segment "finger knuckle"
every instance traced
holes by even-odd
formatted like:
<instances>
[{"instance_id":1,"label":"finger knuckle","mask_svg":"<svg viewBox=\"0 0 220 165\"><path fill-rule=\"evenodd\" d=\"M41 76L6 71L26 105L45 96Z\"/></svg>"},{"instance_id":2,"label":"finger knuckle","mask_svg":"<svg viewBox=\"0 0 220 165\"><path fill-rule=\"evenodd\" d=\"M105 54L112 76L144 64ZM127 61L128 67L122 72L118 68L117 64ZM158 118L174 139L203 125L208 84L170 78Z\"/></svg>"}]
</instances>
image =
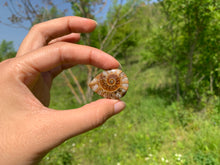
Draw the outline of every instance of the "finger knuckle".
<instances>
[{"instance_id":1,"label":"finger knuckle","mask_svg":"<svg viewBox=\"0 0 220 165\"><path fill-rule=\"evenodd\" d=\"M91 64L92 64L95 58L95 56L96 52L94 48L91 48L88 55L88 63Z\"/></svg>"},{"instance_id":2,"label":"finger knuckle","mask_svg":"<svg viewBox=\"0 0 220 165\"><path fill-rule=\"evenodd\" d=\"M46 42L44 43L48 43L51 39L51 35L50 37L47 33L48 32L44 30L43 31L44 27L43 23L41 23L33 25L31 29L30 28L30 33L34 34L35 36L40 37Z\"/></svg>"},{"instance_id":3,"label":"finger knuckle","mask_svg":"<svg viewBox=\"0 0 220 165\"><path fill-rule=\"evenodd\" d=\"M41 24L36 24L32 26L30 30L30 32L39 32L39 31Z\"/></svg>"},{"instance_id":4,"label":"finger knuckle","mask_svg":"<svg viewBox=\"0 0 220 165\"><path fill-rule=\"evenodd\" d=\"M8 59L3 61L3 62L0 63L1 75L2 76L4 76L10 78L14 77L14 73L16 75L15 71L16 73L17 64L15 63L13 57L12 59Z\"/></svg>"}]
</instances>

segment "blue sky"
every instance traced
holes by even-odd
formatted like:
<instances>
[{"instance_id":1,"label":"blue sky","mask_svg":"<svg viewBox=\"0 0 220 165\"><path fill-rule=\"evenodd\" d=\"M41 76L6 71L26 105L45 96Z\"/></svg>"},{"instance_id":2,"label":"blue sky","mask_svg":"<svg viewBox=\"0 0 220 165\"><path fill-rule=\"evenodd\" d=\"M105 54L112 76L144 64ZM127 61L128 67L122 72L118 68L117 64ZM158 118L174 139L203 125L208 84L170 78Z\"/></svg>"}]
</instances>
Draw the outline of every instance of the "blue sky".
<instances>
[{"instance_id":1,"label":"blue sky","mask_svg":"<svg viewBox=\"0 0 220 165\"><path fill-rule=\"evenodd\" d=\"M28 32L29 31L22 28L15 28L5 25L1 23L0 24L0 43L3 40L9 41L13 41L14 42L14 46L17 51L19 47L19 46ZM4 7L5 0L1 0L0 3L0 20L3 22L8 22L8 17L10 16L10 12L8 11L7 7ZM57 0L58 2L59 7L66 9L66 8L70 11L66 14L71 15L71 13L70 6L65 5L62 0L60 1Z\"/></svg>"},{"instance_id":2,"label":"blue sky","mask_svg":"<svg viewBox=\"0 0 220 165\"><path fill-rule=\"evenodd\" d=\"M19 46L23 40L26 35L27 35L28 31L22 28L15 28L5 25L1 23L0 24L0 42L2 42L2 40L11 41L13 41L15 49L18 50ZM10 12L9 12L7 7L4 7L4 4L6 0L1 0L0 3L0 20L3 22L8 22L8 17L10 16ZM59 9L68 9L67 15L72 15L72 13L70 5L71 4L63 3L63 0L58 0L54 1L54 0L52 1L59 6ZM108 7L110 4L109 0L105 8L102 13L102 15L105 15L106 12Z\"/></svg>"},{"instance_id":3,"label":"blue sky","mask_svg":"<svg viewBox=\"0 0 220 165\"><path fill-rule=\"evenodd\" d=\"M14 28L9 26L3 25L5 24L0 23L0 42L3 40L9 41L13 41L14 42L14 46L17 51L19 47L19 46L26 35L27 35L28 31L24 29L20 28ZM8 11L7 7L4 7L5 0L1 0L0 3L0 20L3 22L8 22L8 17L10 16L10 12ZM72 13L70 7L71 6L66 4L68 3L63 3L63 1L61 0L56 0L56 4L62 9L68 9L67 15L71 15ZM107 4L104 9L102 13L101 12L102 16L105 15L107 10L111 3L110 0L108 0Z\"/></svg>"},{"instance_id":4,"label":"blue sky","mask_svg":"<svg viewBox=\"0 0 220 165\"><path fill-rule=\"evenodd\" d=\"M0 25L0 42L4 39L8 41L14 41L14 45L16 49L18 48L25 35L27 34L27 31L26 31L22 29L16 28L12 28L8 26L1 24ZM3 8L4 1L0 1L0 20L3 22L7 21L7 18L10 14L8 10L4 7Z\"/></svg>"}]
</instances>

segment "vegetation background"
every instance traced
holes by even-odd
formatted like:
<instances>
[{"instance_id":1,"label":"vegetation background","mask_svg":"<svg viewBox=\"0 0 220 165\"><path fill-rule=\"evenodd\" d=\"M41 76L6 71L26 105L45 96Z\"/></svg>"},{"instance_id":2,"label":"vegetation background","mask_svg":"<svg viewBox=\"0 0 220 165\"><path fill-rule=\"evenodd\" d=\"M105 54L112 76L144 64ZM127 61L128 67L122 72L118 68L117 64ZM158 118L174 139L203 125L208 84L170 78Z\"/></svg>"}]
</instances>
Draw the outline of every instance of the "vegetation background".
<instances>
[{"instance_id":1,"label":"vegetation background","mask_svg":"<svg viewBox=\"0 0 220 165\"><path fill-rule=\"evenodd\" d=\"M126 95L122 100L126 102L127 106L124 112L107 121L104 125L94 130L69 140L50 152L41 163L47 165L123 165L145 164L154 165L160 164L183 165L220 165L220 159L220 45L220 0L160 0L156 1L132 0L123 1L91 0L66 0L61 2L70 7L71 11L64 10L52 0L46 0L35 2L28 0L6 0L4 6L12 13L8 16L8 22L1 23L28 29L35 24L51 19L64 16L70 11L73 15L95 19L98 23L96 30L90 34L83 34L79 44L89 45L104 50L120 61L129 79L129 89ZM51 93L51 102L50 107L57 109L70 109L79 107L88 102L101 98L92 93L87 84L100 70L91 66L83 66L79 65L64 72L55 79ZM16 56L16 52L12 41L2 40L0 46L0 61ZM104 17L100 18L103 12L108 14ZM106 3L111 4L106 9Z\"/></svg>"}]
</instances>

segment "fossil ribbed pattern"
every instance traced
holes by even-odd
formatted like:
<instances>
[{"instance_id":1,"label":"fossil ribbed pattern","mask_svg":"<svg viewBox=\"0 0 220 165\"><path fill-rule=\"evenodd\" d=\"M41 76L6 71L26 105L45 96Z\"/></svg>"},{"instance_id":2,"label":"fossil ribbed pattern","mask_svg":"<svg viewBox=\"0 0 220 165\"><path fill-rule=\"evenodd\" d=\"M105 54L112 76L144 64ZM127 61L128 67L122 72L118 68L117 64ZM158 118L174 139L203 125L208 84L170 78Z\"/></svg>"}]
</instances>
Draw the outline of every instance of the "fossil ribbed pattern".
<instances>
[{"instance_id":1,"label":"fossil ribbed pattern","mask_svg":"<svg viewBox=\"0 0 220 165\"><path fill-rule=\"evenodd\" d=\"M101 96L106 98L115 99L119 99L125 95L128 89L128 79L125 73L118 69L114 69L110 70L104 71L103 72L99 74L91 81L89 85L92 90Z\"/></svg>"}]
</instances>

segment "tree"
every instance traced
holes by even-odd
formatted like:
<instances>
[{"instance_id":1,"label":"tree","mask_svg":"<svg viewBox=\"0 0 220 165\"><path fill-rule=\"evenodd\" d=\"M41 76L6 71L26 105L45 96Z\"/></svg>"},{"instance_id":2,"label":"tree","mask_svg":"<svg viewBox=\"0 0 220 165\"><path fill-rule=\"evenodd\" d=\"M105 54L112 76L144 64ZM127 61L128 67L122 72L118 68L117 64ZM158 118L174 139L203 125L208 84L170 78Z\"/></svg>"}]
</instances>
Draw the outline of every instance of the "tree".
<instances>
[{"instance_id":1,"label":"tree","mask_svg":"<svg viewBox=\"0 0 220 165\"><path fill-rule=\"evenodd\" d=\"M136 43L136 39L135 34L136 29L134 27L136 10L139 5L139 1L127 1L124 5L115 3L111 9L109 11L107 15L107 19L105 23L107 27L111 27L108 33L101 44L100 43L100 48L103 49L114 56L114 57L121 58L125 60L125 64L128 64L131 51L131 49L135 47Z\"/></svg>"},{"instance_id":2,"label":"tree","mask_svg":"<svg viewBox=\"0 0 220 165\"><path fill-rule=\"evenodd\" d=\"M177 101L181 98L187 102L194 102L198 105L206 100L207 101L214 95L219 95L219 66L220 50L218 45L220 37L220 31L219 20L220 16L219 9L219 2L212 0L203 0L199 1L195 0L182 0L178 1L172 0L157 1L161 11L164 21L158 30L155 31L154 35L147 43L150 47L152 57L158 61L168 64L171 68L172 74L176 77L175 88Z\"/></svg>"},{"instance_id":3,"label":"tree","mask_svg":"<svg viewBox=\"0 0 220 165\"><path fill-rule=\"evenodd\" d=\"M2 61L6 59L14 57L16 54L13 44L13 41L9 41L3 40L0 45L0 61Z\"/></svg>"},{"instance_id":4,"label":"tree","mask_svg":"<svg viewBox=\"0 0 220 165\"><path fill-rule=\"evenodd\" d=\"M64 16L67 10L62 11L57 9L56 5L51 1L53 0L42 0L42 3L35 3L29 0L21 0L15 1L9 0L5 2L4 6L9 10L11 14L8 18L8 21L10 22L0 22L6 25L18 28L23 28L27 30L29 30L34 24L48 20L59 17Z\"/></svg>"},{"instance_id":5,"label":"tree","mask_svg":"<svg viewBox=\"0 0 220 165\"><path fill-rule=\"evenodd\" d=\"M91 34L83 34L81 43L88 45L99 48L100 49L115 56L120 53L116 53L128 39L133 31L131 30L123 34L122 29L129 25L131 21L131 15L135 12L134 8L136 4L136 1L132 1L128 3L123 5L123 1L119 4L115 3L111 10L109 10L107 19L102 23L100 22L98 27L97 27L96 31ZM82 0L70 0L67 2L71 2L73 11L74 14L80 16L89 18L96 19L97 14L102 11L102 10L106 4L106 1L92 0L94 1ZM88 84L97 73L98 69L88 65L86 66L87 72L87 84ZM86 91L86 97L88 101L92 100L92 93L91 89L87 86ZM124 50L120 50L121 53ZM122 34L124 35L119 35L119 33ZM118 40L116 44L116 40ZM121 30L121 32L118 31Z\"/></svg>"}]
</instances>

